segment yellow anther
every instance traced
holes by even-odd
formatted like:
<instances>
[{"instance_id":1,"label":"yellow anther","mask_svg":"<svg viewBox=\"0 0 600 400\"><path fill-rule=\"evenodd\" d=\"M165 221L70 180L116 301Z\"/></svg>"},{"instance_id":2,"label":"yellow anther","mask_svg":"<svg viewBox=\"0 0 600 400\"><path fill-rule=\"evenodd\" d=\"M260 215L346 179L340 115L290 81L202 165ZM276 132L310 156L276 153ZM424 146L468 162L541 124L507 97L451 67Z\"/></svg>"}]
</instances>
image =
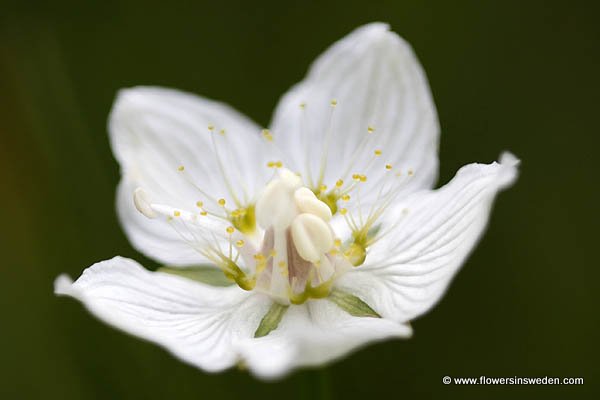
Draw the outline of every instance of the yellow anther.
<instances>
[{"instance_id":1,"label":"yellow anther","mask_svg":"<svg viewBox=\"0 0 600 400\"><path fill-rule=\"evenodd\" d=\"M185 167L182 165L177 168L179 172L180 170L180 172L184 171Z\"/></svg>"},{"instance_id":2,"label":"yellow anther","mask_svg":"<svg viewBox=\"0 0 600 400\"><path fill-rule=\"evenodd\" d=\"M352 175L352 179L353 179L357 181L361 180L360 179L360 175L358 174L354 174Z\"/></svg>"},{"instance_id":3,"label":"yellow anther","mask_svg":"<svg viewBox=\"0 0 600 400\"><path fill-rule=\"evenodd\" d=\"M345 208L341 208L343 209L339 209L341 210L339 211L341 215L346 215L347 213L347 209Z\"/></svg>"},{"instance_id":4,"label":"yellow anther","mask_svg":"<svg viewBox=\"0 0 600 400\"><path fill-rule=\"evenodd\" d=\"M176 210L175 210L173 214L175 217L179 217L181 215L180 211Z\"/></svg>"},{"instance_id":5,"label":"yellow anther","mask_svg":"<svg viewBox=\"0 0 600 400\"><path fill-rule=\"evenodd\" d=\"M214 131L215 128L214 125L210 124L209 126L208 124L208 129L210 132Z\"/></svg>"},{"instance_id":6,"label":"yellow anther","mask_svg":"<svg viewBox=\"0 0 600 400\"><path fill-rule=\"evenodd\" d=\"M320 184L319 191L321 192L325 192L327 189L327 185L322 184L321 186Z\"/></svg>"},{"instance_id":7,"label":"yellow anther","mask_svg":"<svg viewBox=\"0 0 600 400\"><path fill-rule=\"evenodd\" d=\"M263 137L268 141L273 141L273 137L271 133L268 129L263 129L262 132Z\"/></svg>"},{"instance_id":8,"label":"yellow anther","mask_svg":"<svg viewBox=\"0 0 600 400\"><path fill-rule=\"evenodd\" d=\"M337 180L335 185L339 188L343 186L344 182L342 179L338 179L340 180Z\"/></svg>"},{"instance_id":9,"label":"yellow anther","mask_svg":"<svg viewBox=\"0 0 600 400\"><path fill-rule=\"evenodd\" d=\"M359 178L360 182L366 182L367 180L367 176L365 175L360 175Z\"/></svg>"},{"instance_id":10,"label":"yellow anther","mask_svg":"<svg viewBox=\"0 0 600 400\"><path fill-rule=\"evenodd\" d=\"M220 135L223 136L227 133L226 132L224 129L221 129L219 132Z\"/></svg>"},{"instance_id":11,"label":"yellow anther","mask_svg":"<svg viewBox=\"0 0 600 400\"><path fill-rule=\"evenodd\" d=\"M236 241L236 246L241 248L242 247L243 247L245 243L244 240L240 240L242 239Z\"/></svg>"},{"instance_id":12,"label":"yellow anther","mask_svg":"<svg viewBox=\"0 0 600 400\"><path fill-rule=\"evenodd\" d=\"M286 262L282 260L278 262L278 266L282 268L286 267Z\"/></svg>"},{"instance_id":13,"label":"yellow anther","mask_svg":"<svg viewBox=\"0 0 600 400\"><path fill-rule=\"evenodd\" d=\"M283 165L284 164L280 161L271 161L267 163L267 167L272 168L281 168Z\"/></svg>"},{"instance_id":14,"label":"yellow anther","mask_svg":"<svg viewBox=\"0 0 600 400\"><path fill-rule=\"evenodd\" d=\"M332 99L330 102L331 106L334 107L337 105L337 101L336 99Z\"/></svg>"},{"instance_id":15,"label":"yellow anther","mask_svg":"<svg viewBox=\"0 0 600 400\"><path fill-rule=\"evenodd\" d=\"M390 164L386 164L385 166L386 170L390 170L392 169L392 165Z\"/></svg>"},{"instance_id":16,"label":"yellow anther","mask_svg":"<svg viewBox=\"0 0 600 400\"><path fill-rule=\"evenodd\" d=\"M229 234L233 234L235 230L235 228L231 226L230 226L226 228L227 233Z\"/></svg>"},{"instance_id":17,"label":"yellow anther","mask_svg":"<svg viewBox=\"0 0 600 400\"><path fill-rule=\"evenodd\" d=\"M371 126L367 126L369 127L367 129L368 133L373 133L375 130L376 129Z\"/></svg>"},{"instance_id":18,"label":"yellow anther","mask_svg":"<svg viewBox=\"0 0 600 400\"><path fill-rule=\"evenodd\" d=\"M374 153L376 156L380 156L382 153L382 151L378 149L374 151Z\"/></svg>"},{"instance_id":19,"label":"yellow anther","mask_svg":"<svg viewBox=\"0 0 600 400\"><path fill-rule=\"evenodd\" d=\"M197 207L202 208L203 206L203 202L201 201L197 201L196 204Z\"/></svg>"},{"instance_id":20,"label":"yellow anther","mask_svg":"<svg viewBox=\"0 0 600 400\"><path fill-rule=\"evenodd\" d=\"M261 253L258 253L254 255L253 258L258 261L263 261L265 260L265 256Z\"/></svg>"},{"instance_id":21,"label":"yellow anther","mask_svg":"<svg viewBox=\"0 0 600 400\"><path fill-rule=\"evenodd\" d=\"M218 200L218 204L221 206L225 206L226 202L226 200L222 198Z\"/></svg>"},{"instance_id":22,"label":"yellow anther","mask_svg":"<svg viewBox=\"0 0 600 400\"><path fill-rule=\"evenodd\" d=\"M341 248L342 243L341 239L337 238L334 241L334 246L339 248L340 246Z\"/></svg>"},{"instance_id":23,"label":"yellow anther","mask_svg":"<svg viewBox=\"0 0 600 400\"><path fill-rule=\"evenodd\" d=\"M275 249L271 249L271 252L270 250L269 254L271 257L276 257L277 253Z\"/></svg>"},{"instance_id":24,"label":"yellow anther","mask_svg":"<svg viewBox=\"0 0 600 400\"><path fill-rule=\"evenodd\" d=\"M414 173L415 172L411 169L409 169L407 173L409 176L412 176Z\"/></svg>"},{"instance_id":25,"label":"yellow anther","mask_svg":"<svg viewBox=\"0 0 600 400\"><path fill-rule=\"evenodd\" d=\"M350 200L350 195L346 194L344 194L341 198L342 200L346 202Z\"/></svg>"},{"instance_id":26,"label":"yellow anther","mask_svg":"<svg viewBox=\"0 0 600 400\"><path fill-rule=\"evenodd\" d=\"M306 107L306 103L303 102L299 104L299 106L301 109L305 109Z\"/></svg>"},{"instance_id":27,"label":"yellow anther","mask_svg":"<svg viewBox=\"0 0 600 400\"><path fill-rule=\"evenodd\" d=\"M239 211L239 210L235 209L237 210L232 211L231 213L231 217L238 217L240 216Z\"/></svg>"},{"instance_id":28,"label":"yellow anther","mask_svg":"<svg viewBox=\"0 0 600 400\"><path fill-rule=\"evenodd\" d=\"M208 212L207 214L207 211L201 211L200 214L202 216L207 216Z\"/></svg>"}]
</instances>

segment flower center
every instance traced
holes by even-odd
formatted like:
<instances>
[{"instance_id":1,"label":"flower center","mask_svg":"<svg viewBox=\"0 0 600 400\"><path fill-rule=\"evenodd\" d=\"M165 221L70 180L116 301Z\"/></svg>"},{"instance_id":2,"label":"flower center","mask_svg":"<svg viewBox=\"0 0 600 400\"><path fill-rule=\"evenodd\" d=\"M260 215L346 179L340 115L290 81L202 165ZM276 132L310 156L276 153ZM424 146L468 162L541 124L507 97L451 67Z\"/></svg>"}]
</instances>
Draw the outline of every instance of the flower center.
<instances>
[{"instance_id":1,"label":"flower center","mask_svg":"<svg viewBox=\"0 0 600 400\"><path fill-rule=\"evenodd\" d=\"M281 169L278 176L269 183L263 191L256 204L256 215L258 224L265 232L262 248L256 260L256 288L284 301L303 302L306 298L326 296L329 292L329 286L342 264L336 254L334 235L328 223L332 216L331 208L306 187L302 186L302 181L297 175L286 169Z\"/></svg>"}]
</instances>

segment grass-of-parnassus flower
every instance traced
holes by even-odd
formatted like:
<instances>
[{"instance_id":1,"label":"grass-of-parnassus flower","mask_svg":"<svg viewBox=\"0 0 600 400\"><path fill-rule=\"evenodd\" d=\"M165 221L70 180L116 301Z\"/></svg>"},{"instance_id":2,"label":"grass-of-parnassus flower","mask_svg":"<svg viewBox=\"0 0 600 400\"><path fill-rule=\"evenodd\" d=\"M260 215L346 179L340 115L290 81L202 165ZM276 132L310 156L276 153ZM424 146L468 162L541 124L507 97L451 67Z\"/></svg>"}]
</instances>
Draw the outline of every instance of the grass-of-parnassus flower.
<instances>
[{"instance_id":1,"label":"grass-of-parnassus flower","mask_svg":"<svg viewBox=\"0 0 600 400\"><path fill-rule=\"evenodd\" d=\"M332 46L314 62L306 78L282 97L269 128L264 130L226 105L174 90L142 86L119 92L109 119L110 141L122 172L117 197L117 211L124 230L136 249L166 266L153 273L132 260L118 257L92 265L74 283L64 274L56 279L55 292L78 299L97 317L122 330L161 345L181 360L207 371L220 371L235 365L244 365L255 375L266 378L278 377L295 367L322 365L372 341L411 336L410 321L433 307L484 231L495 195L516 180L518 160L507 152L495 163L466 165L444 187L432 190L437 178L439 125L425 74L409 45L380 22L362 26Z\"/></svg>"}]
</instances>

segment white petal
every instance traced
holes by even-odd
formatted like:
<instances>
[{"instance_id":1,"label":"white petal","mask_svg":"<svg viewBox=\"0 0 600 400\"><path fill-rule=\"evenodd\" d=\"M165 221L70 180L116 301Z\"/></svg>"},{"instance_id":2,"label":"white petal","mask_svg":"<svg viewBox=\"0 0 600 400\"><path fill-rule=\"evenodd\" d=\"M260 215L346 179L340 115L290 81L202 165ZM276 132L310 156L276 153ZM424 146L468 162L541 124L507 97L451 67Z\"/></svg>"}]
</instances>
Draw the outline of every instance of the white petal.
<instances>
[{"instance_id":1,"label":"white petal","mask_svg":"<svg viewBox=\"0 0 600 400\"><path fill-rule=\"evenodd\" d=\"M195 252L178 241L178 235L174 230L155 226L133 206L133 191L140 186L154 202L178 209L194 209L197 201L203 201L205 208L216 212L220 210L216 200L222 198L234 209L234 195L243 203L250 201L269 178L269 170L264 166L268 150L260 138L260 129L251 121L225 105L174 90L146 87L121 90L114 104L109 121L109 127L113 151L121 166L122 175L117 204L120 218L127 234L134 246L140 251L164 263L189 264L206 261ZM213 138L216 144L218 156L213 149ZM215 126L212 134L208 129L209 125ZM225 135L220 135L221 128L225 130Z\"/></svg>"},{"instance_id":2,"label":"white petal","mask_svg":"<svg viewBox=\"0 0 600 400\"><path fill-rule=\"evenodd\" d=\"M368 175L369 179L365 184L365 201L379 184L387 163L393 164L395 168L415 171L414 179L404 187L405 193L431 187L437 176L437 154L439 127L435 108L426 77L410 46L384 24L374 23L359 28L335 44L315 61L304 80L289 91L281 100L275 112L272 128L275 141L292 161L295 169L306 175L309 168L314 182L319 173L324 148L329 147L324 183L332 187L338 178L347 179L346 173L360 173ZM373 158L375 149L382 150L382 155L367 169L367 162ZM332 99L338 101L334 110L329 103ZM372 134L368 134L368 127L376 128ZM328 131L332 135L328 141Z\"/></svg>"},{"instance_id":3,"label":"white petal","mask_svg":"<svg viewBox=\"0 0 600 400\"><path fill-rule=\"evenodd\" d=\"M411 335L411 327L380 318L353 317L328 300L311 300L300 306L290 306L276 330L264 337L241 342L240 349L249 368L256 375L263 378L276 378L297 367L321 365L333 361L366 344L394 337L407 337Z\"/></svg>"},{"instance_id":4,"label":"white petal","mask_svg":"<svg viewBox=\"0 0 600 400\"><path fill-rule=\"evenodd\" d=\"M482 164L470 164L460 169L453 180L438 190L415 193L388 211L382 218L384 222L380 232L384 235L368 251L365 265L351 271L339 279L338 286L358 296L383 316L401 322L405 322L427 311L440 299L453 276L476 244L486 226L493 202L497 193L513 183L517 175L517 160L509 153L501 157L502 163Z\"/></svg>"},{"instance_id":5,"label":"white petal","mask_svg":"<svg viewBox=\"0 0 600 400\"><path fill-rule=\"evenodd\" d=\"M110 260L98 263L85 270L81 277L73 284L64 274L55 280L55 294L71 296L79 300L96 316L112 326L160 345L182 360L207 371L219 371L230 367L240 360L235 350L242 339L252 337L261 319L269 308L270 300L264 296L242 291L236 286L224 288L213 287L168 274L147 271L133 260L117 257Z\"/></svg>"}]
</instances>

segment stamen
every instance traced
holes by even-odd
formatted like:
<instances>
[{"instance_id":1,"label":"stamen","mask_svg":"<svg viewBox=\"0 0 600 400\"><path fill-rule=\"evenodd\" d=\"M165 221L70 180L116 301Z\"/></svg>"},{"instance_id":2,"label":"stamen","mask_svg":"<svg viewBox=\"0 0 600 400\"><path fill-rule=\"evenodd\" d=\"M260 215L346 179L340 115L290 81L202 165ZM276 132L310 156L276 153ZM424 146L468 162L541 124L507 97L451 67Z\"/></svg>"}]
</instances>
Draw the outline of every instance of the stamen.
<instances>
[{"instance_id":1,"label":"stamen","mask_svg":"<svg viewBox=\"0 0 600 400\"><path fill-rule=\"evenodd\" d=\"M145 191L141 188L136 188L133 194L133 198L134 204L137 210L143 215L151 219L156 217L156 213L151 206L151 202L150 198Z\"/></svg>"},{"instance_id":2,"label":"stamen","mask_svg":"<svg viewBox=\"0 0 600 400\"><path fill-rule=\"evenodd\" d=\"M330 101L331 107L331 111L329 117L324 143L324 147L321 158L319 176L317 182L317 186L320 186L323 182L325 172L327 164L328 158L328 153L331 141L333 134L333 117L334 111L337 105L337 100L334 99Z\"/></svg>"},{"instance_id":3,"label":"stamen","mask_svg":"<svg viewBox=\"0 0 600 400\"><path fill-rule=\"evenodd\" d=\"M225 171L224 165L219 152L216 144L215 135L212 134L214 130L214 126L209 124L208 129L211 134L211 142L213 149L221 175L231 197L238 206L238 207L242 207L242 204L238 198Z\"/></svg>"}]
</instances>

